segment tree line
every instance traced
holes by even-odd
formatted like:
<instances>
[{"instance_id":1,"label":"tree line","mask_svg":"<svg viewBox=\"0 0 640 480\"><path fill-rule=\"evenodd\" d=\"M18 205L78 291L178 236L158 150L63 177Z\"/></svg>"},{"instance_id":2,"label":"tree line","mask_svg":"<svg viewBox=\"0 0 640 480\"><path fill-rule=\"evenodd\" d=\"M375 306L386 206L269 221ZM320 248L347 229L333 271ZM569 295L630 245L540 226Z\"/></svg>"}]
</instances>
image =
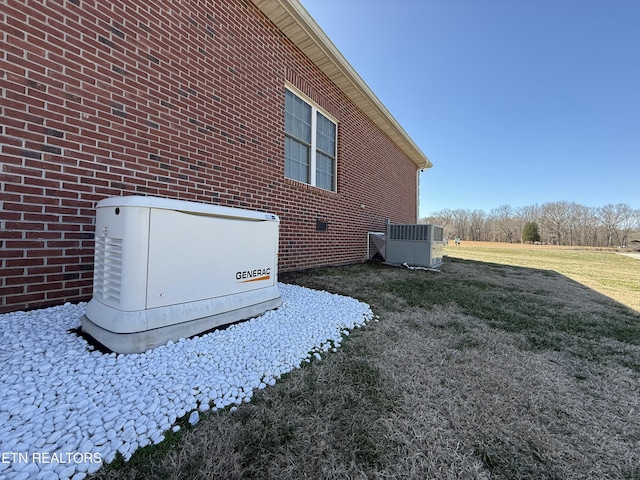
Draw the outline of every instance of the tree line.
<instances>
[{"instance_id":1,"label":"tree line","mask_svg":"<svg viewBox=\"0 0 640 480\"><path fill-rule=\"evenodd\" d=\"M488 213L482 210L458 209L444 209L424 218L420 222L443 226L445 236L449 238L459 237L463 240L508 242L513 243L522 242L526 225L528 230L533 226L537 227L540 242L545 244L591 246L602 247L628 247L633 240L640 240L640 209L634 209L626 204L609 204L602 207L590 207L567 201L556 201L543 204L515 208L505 205L493 209Z\"/></svg>"}]
</instances>

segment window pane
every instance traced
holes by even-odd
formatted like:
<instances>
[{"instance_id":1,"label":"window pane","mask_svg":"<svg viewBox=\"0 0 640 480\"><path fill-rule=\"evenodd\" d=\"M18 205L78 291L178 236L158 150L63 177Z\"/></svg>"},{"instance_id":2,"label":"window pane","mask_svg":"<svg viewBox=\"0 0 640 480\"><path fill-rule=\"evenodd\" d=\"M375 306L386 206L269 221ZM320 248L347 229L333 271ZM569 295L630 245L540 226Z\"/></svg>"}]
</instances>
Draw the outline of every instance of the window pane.
<instances>
[{"instance_id":1,"label":"window pane","mask_svg":"<svg viewBox=\"0 0 640 480\"><path fill-rule=\"evenodd\" d=\"M285 176L302 182L309 183L309 147L287 136L285 139Z\"/></svg>"},{"instance_id":2,"label":"window pane","mask_svg":"<svg viewBox=\"0 0 640 480\"><path fill-rule=\"evenodd\" d=\"M334 190L334 159L323 154L318 151L316 155L316 186L328 190Z\"/></svg>"},{"instance_id":3,"label":"window pane","mask_svg":"<svg viewBox=\"0 0 640 480\"><path fill-rule=\"evenodd\" d=\"M334 123L318 112L317 115L317 137L316 141L317 149L330 156L335 157L336 126Z\"/></svg>"},{"instance_id":4,"label":"window pane","mask_svg":"<svg viewBox=\"0 0 640 480\"><path fill-rule=\"evenodd\" d=\"M288 90L285 90L285 132L290 135L308 144L311 144L311 119L312 107Z\"/></svg>"}]
</instances>

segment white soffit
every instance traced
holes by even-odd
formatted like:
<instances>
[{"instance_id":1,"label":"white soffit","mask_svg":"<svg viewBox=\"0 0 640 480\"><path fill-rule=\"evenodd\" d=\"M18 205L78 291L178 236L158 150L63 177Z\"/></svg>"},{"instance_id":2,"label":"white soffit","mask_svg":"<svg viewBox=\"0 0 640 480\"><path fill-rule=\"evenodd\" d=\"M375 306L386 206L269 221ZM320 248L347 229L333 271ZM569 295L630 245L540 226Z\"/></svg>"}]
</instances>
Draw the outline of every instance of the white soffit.
<instances>
[{"instance_id":1,"label":"white soffit","mask_svg":"<svg viewBox=\"0 0 640 480\"><path fill-rule=\"evenodd\" d=\"M297 46L379 127L410 157L419 168L429 168L433 166L429 160L381 102L304 8L297 0L252 0L255 5Z\"/></svg>"}]
</instances>

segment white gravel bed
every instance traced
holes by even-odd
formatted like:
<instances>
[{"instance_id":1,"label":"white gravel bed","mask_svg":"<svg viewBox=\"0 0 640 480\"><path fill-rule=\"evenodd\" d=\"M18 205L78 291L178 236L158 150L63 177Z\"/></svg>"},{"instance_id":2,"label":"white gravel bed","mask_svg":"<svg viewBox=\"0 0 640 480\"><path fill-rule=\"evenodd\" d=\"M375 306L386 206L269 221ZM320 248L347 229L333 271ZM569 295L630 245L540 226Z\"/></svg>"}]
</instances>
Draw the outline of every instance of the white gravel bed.
<instances>
[{"instance_id":1,"label":"white gravel bed","mask_svg":"<svg viewBox=\"0 0 640 480\"><path fill-rule=\"evenodd\" d=\"M91 348L84 339L67 331L79 327L86 303L72 304L26 312L16 312L0 315L0 479L80 479L98 470L103 462L110 463L119 451L127 461L138 448L163 441L165 432L178 429L176 420L188 414L190 424L197 423L200 412L221 409L250 401L253 391L274 384L281 375L340 345L343 335L372 319L373 315L368 305L351 298L280 283L283 306L259 317L201 336L168 344L141 354L104 354Z\"/></svg>"}]
</instances>

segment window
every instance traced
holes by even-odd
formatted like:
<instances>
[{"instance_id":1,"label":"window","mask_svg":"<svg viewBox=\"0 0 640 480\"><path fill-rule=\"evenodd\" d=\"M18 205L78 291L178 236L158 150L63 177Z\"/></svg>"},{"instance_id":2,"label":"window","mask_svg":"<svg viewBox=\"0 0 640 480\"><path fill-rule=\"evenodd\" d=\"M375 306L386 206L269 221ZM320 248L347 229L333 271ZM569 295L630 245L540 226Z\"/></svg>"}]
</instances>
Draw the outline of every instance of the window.
<instances>
[{"instance_id":1,"label":"window","mask_svg":"<svg viewBox=\"0 0 640 480\"><path fill-rule=\"evenodd\" d=\"M336 191L336 150L337 124L319 111L317 107L307 102L290 90L286 88L285 93L285 176L327 190Z\"/></svg>"}]
</instances>

